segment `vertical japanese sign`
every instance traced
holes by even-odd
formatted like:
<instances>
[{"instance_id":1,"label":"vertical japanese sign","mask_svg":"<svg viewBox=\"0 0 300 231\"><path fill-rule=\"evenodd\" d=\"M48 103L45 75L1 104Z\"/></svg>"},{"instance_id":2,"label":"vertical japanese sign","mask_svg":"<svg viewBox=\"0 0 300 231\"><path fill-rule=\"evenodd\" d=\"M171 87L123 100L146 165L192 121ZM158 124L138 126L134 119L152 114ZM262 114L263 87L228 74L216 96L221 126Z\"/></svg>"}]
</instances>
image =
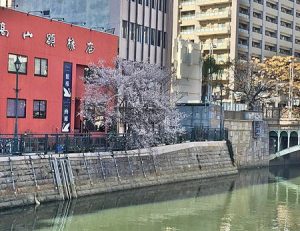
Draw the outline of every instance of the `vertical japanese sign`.
<instances>
[{"instance_id":1,"label":"vertical japanese sign","mask_svg":"<svg viewBox=\"0 0 300 231\"><path fill-rule=\"evenodd\" d=\"M261 136L262 129L261 125L262 125L261 121L253 121L253 138L257 138Z\"/></svg>"},{"instance_id":2,"label":"vertical japanese sign","mask_svg":"<svg viewBox=\"0 0 300 231\"><path fill-rule=\"evenodd\" d=\"M63 90L62 109L62 132L70 132L71 126L71 105L72 85L72 63L64 62L63 75Z\"/></svg>"}]
</instances>

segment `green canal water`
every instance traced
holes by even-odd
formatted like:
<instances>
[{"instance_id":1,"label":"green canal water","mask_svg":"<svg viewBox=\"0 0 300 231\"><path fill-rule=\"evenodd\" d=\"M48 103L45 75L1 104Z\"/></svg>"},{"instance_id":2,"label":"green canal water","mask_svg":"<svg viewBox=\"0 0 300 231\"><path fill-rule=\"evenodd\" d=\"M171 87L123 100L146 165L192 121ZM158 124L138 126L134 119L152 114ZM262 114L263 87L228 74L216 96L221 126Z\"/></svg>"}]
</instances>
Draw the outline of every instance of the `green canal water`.
<instances>
[{"instance_id":1,"label":"green canal water","mask_svg":"<svg viewBox=\"0 0 300 231\"><path fill-rule=\"evenodd\" d=\"M244 231L260 230L265 231L271 230L296 231L300 230L300 166L263 169L242 171L236 176L166 185L122 192L83 198L67 202L42 204L38 207L30 206L14 209L0 211L0 230L27 230L88 231L92 230L117 231Z\"/></svg>"}]
</instances>

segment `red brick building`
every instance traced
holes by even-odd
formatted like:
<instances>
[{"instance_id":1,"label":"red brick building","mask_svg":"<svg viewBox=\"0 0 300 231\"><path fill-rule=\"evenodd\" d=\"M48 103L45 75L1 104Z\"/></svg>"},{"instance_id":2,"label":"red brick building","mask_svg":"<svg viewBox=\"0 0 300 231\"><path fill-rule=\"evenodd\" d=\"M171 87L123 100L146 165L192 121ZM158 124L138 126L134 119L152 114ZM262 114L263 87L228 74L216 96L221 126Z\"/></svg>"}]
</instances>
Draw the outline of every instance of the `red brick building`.
<instances>
[{"instance_id":1,"label":"red brick building","mask_svg":"<svg viewBox=\"0 0 300 231\"><path fill-rule=\"evenodd\" d=\"M82 124L78 114L80 106L80 98L83 92L83 87L82 78L84 74L84 68L91 63L97 63L100 59L111 65L117 54L118 44L118 37L113 35L95 31L69 24L39 17L16 11L5 8L0 8L0 130L0 134L12 134L14 131L15 117L15 99L16 71L14 63L18 55L22 64L19 73L19 92L18 113L19 133L46 133L75 132L80 130Z\"/></svg>"}]
</instances>

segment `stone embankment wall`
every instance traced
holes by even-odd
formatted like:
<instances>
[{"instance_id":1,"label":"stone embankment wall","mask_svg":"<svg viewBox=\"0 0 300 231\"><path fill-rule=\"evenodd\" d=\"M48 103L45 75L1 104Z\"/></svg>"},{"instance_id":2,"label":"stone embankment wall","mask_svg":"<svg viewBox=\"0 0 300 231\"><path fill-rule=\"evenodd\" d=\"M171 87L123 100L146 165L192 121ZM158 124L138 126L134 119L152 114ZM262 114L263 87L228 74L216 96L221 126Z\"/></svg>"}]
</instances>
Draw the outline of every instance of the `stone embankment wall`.
<instances>
[{"instance_id":1,"label":"stone embankment wall","mask_svg":"<svg viewBox=\"0 0 300 231\"><path fill-rule=\"evenodd\" d=\"M158 147L150 150L130 151L126 153L120 152L112 153L83 153L63 155L27 156L5 157L0 157L0 208L31 204L48 201L69 199L81 196L121 190L182 181L196 179L215 177L223 175L237 174L237 168L232 165L227 146L225 142L196 142L194 143L187 143Z\"/></svg>"},{"instance_id":2,"label":"stone embankment wall","mask_svg":"<svg viewBox=\"0 0 300 231\"><path fill-rule=\"evenodd\" d=\"M251 120L226 119L225 120L225 126L229 131L228 138L232 143L235 161L236 161L238 168L248 168L260 166L269 166L269 146L268 127L267 122L263 121L261 123L262 125L260 129L260 135L256 138L253 137L253 121Z\"/></svg>"}]
</instances>

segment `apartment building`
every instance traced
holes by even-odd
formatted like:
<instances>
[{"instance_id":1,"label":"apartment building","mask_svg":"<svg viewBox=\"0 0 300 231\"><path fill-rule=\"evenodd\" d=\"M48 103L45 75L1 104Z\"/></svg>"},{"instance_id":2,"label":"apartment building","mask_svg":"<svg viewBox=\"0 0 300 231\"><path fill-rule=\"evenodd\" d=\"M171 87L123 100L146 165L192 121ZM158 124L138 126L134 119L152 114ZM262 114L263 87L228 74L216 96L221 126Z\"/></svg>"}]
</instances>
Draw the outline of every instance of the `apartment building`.
<instances>
[{"instance_id":1,"label":"apartment building","mask_svg":"<svg viewBox=\"0 0 300 231\"><path fill-rule=\"evenodd\" d=\"M174 14L178 14L178 25L174 27L174 32L178 34L180 38L202 43L202 49L205 54L212 54L219 64L225 64L230 60L238 58L249 59L254 57L262 59L276 55L292 55L300 58L300 0L182 0L175 3ZM221 79L229 79L229 74L225 69Z\"/></svg>"},{"instance_id":2,"label":"apartment building","mask_svg":"<svg viewBox=\"0 0 300 231\"><path fill-rule=\"evenodd\" d=\"M171 51L171 37L170 39L172 24L172 8L173 0L71 0L51 0L46 1L34 0L15 0L14 4L18 10L42 16L44 11L51 11L46 15L49 19L58 20L62 20L69 23L89 28L92 30L98 30L113 33L119 36L119 55L123 58L135 61L149 61L158 65L165 66L170 63Z\"/></svg>"},{"instance_id":3,"label":"apartment building","mask_svg":"<svg viewBox=\"0 0 300 231\"><path fill-rule=\"evenodd\" d=\"M292 55L296 57L300 57L300 0L241 0L239 4L238 41L238 55L249 57L247 58L256 57L262 59L266 57L270 57L276 55Z\"/></svg>"}]
</instances>

